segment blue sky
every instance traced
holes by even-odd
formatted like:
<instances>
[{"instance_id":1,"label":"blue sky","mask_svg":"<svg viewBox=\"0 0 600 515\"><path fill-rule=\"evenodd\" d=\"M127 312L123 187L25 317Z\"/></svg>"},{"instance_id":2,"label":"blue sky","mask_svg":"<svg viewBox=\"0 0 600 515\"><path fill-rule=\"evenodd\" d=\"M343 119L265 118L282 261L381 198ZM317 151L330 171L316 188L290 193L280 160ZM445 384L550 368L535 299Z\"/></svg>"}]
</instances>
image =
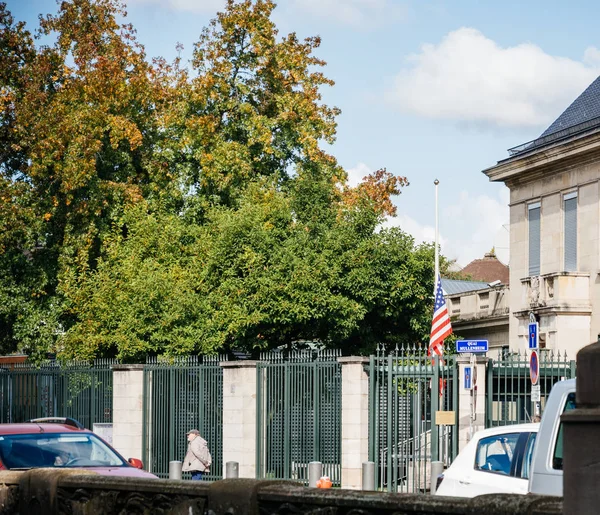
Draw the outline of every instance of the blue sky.
<instances>
[{"instance_id":1,"label":"blue sky","mask_svg":"<svg viewBox=\"0 0 600 515\"><path fill-rule=\"evenodd\" d=\"M439 201L442 253L465 265L495 246L499 257L508 264L508 191L503 185L490 183L481 171L508 156L506 149L536 138L600 73L600 44L597 26L600 4L582 0L568 4L552 0L486 2L471 0L438 1L362 0L281 0L273 15L281 33L296 32L302 37L320 35L323 44L316 54L328 62L325 74L336 81L335 87L323 90L324 102L341 108L336 142L329 150L348 171L353 182L380 166L409 179L410 184L396 200L398 217L387 222L401 227L420 241L434 239L434 178L440 179ZM189 58L194 43L205 25L224 4L224 0L127 0L128 16L149 56L175 57L177 41L184 45L183 58ZM55 0L6 0L16 19L26 21L31 29L37 26L37 14L56 11Z\"/></svg>"}]
</instances>

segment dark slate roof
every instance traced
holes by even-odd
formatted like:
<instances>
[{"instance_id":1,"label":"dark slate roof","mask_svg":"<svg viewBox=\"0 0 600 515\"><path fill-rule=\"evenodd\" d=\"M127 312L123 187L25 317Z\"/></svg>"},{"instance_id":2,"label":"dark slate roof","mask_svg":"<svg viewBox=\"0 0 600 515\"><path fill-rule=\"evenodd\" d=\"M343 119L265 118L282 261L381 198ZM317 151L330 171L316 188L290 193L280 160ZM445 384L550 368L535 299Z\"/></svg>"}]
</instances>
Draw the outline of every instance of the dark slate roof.
<instances>
[{"instance_id":1,"label":"dark slate roof","mask_svg":"<svg viewBox=\"0 0 600 515\"><path fill-rule=\"evenodd\" d=\"M571 128L595 118L600 118L600 77L598 77L542 134L540 139L561 130Z\"/></svg>"},{"instance_id":2,"label":"dark slate roof","mask_svg":"<svg viewBox=\"0 0 600 515\"><path fill-rule=\"evenodd\" d=\"M598 77L590 85L538 138L530 142L520 145L509 150L509 155L512 157L540 149L556 142L596 131L600 128L600 77Z\"/></svg>"},{"instance_id":3,"label":"dark slate roof","mask_svg":"<svg viewBox=\"0 0 600 515\"><path fill-rule=\"evenodd\" d=\"M446 279L442 278L441 281L443 290L445 295L452 295L459 294L471 291L475 291L490 288L487 282L472 281L458 280Z\"/></svg>"}]
</instances>

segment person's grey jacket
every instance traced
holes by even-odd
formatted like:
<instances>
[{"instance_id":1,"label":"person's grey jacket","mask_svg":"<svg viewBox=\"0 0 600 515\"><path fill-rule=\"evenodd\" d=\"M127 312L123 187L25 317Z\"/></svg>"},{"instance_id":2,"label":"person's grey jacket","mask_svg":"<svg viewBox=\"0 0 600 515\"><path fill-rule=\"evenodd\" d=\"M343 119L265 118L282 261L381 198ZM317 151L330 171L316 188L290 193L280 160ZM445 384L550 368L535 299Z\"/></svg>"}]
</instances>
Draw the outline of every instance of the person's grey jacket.
<instances>
[{"instance_id":1,"label":"person's grey jacket","mask_svg":"<svg viewBox=\"0 0 600 515\"><path fill-rule=\"evenodd\" d=\"M207 441L198 435L192 441L188 443L188 448L182 467L182 471L196 471L205 472L210 469L211 461L211 456L207 445Z\"/></svg>"}]
</instances>

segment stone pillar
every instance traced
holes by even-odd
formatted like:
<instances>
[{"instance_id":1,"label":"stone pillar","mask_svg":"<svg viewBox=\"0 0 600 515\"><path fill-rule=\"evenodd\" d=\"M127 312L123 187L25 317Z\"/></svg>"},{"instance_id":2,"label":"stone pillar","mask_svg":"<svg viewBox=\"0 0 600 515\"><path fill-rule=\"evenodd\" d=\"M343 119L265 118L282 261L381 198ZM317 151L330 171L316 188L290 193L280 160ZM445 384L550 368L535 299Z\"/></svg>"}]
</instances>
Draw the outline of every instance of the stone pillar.
<instances>
[{"instance_id":1,"label":"stone pillar","mask_svg":"<svg viewBox=\"0 0 600 515\"><path fill-rule=\"evenodd\" d=\"M600 491L598 487L600 481L600 419L600 342L582 348L577 355L576 409L564 413L560 418L564 428L563 451L563 514L597 513L600 502Z\"/></svg>"},{"instance_id":2,"label":"stone pillar","mask_svg":"<svg viewBox=\"0 0 600 515\"><path fill-rule=\"evenodd\" d=\"M223 369L223 478L226 473L225 467L227 462L234 461L239 463L239 478L256 478L257 401L256 397L257 389L257 380L256 361L233 361L231 362L220 362Z\"/></svg>"},{"instance_id":3,"label":"stone pillar","mask_svg":"<svg viewBox=\"0 0 600 515\"><path fill-rule=\"evenodd\" d=\"M342 427L341 434L342 438L341 459L342 470L341 485L343 489L362 489L362 463L368 460L369 395L369 382L368 375L364 368L365 364L369 363L369 359L365 357L343 357L338 359L342 367Z\"/></svg>"},{"instance_id":4,"label":"stone pillar","mask_svg":"<svg viewBox=\"0 0 600 515\"><path fill-rule=\"evenodd\" d=\"M470 355L460 355L457 359L459 370L458 380L459 384L459 409L457 418L459 437L459 453L471 439L471 433L485 428L486 394L486 376L487 358L484 356L479 356L475 358L476 379L471 390L465 389L465 371L466 367L473 367L470 361ZM474 403L475 420L473 420L471 429L471 398ZM475 377L473 374L472 381Z\"/></svg>"},{"instance_id":5,"label":"stone pillar","mask_svg":"<svg viewBox=\"0 0 600 515\"><path fill-rule=\"evenodd\" d=\"M134 458L143 459L142 447L143 437L142 431L143 427L143 386L144 376L143 371L144 365L113 365L113 446L125 459Z\"/></svg>"}]
</instances>

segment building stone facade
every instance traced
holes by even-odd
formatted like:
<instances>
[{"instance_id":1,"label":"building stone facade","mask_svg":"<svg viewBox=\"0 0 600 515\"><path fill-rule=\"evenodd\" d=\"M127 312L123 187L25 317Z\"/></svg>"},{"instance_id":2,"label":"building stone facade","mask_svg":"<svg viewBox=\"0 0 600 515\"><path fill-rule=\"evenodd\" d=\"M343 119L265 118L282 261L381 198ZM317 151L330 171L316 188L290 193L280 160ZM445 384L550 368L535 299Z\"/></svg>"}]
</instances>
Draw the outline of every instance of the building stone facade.
<instances>
[{"instance_id":1,"label":"building stone facade","mask_svg":"<svg viewBox=\"0 0 600 515\"><path fill-rule=\"evenodd\" d=\"M540 324L540 348L565 351L573 358L578 350L596 340L600 330L600 161L600 77L574 102L540 138L511 151L511 157L484 171L491 181L504 182L510 190L510 249L509 338L511 350L527 349L528 326L531 312Z\"/></svg>"},{"instance_id":2,"label":"building stone facade","mask_svg":"<svg viewBox=\"0 0 600 515\"><path fill-rule=\"evenodd\" d=\"M462 338L472 340L488 340L490 351L499 350L508 346L509 332L509 309L508 305L509 289L505 284L500 286L453 294L446 297L448 308L451 318L454 333Z\"/></svg>"}]
</instances>

